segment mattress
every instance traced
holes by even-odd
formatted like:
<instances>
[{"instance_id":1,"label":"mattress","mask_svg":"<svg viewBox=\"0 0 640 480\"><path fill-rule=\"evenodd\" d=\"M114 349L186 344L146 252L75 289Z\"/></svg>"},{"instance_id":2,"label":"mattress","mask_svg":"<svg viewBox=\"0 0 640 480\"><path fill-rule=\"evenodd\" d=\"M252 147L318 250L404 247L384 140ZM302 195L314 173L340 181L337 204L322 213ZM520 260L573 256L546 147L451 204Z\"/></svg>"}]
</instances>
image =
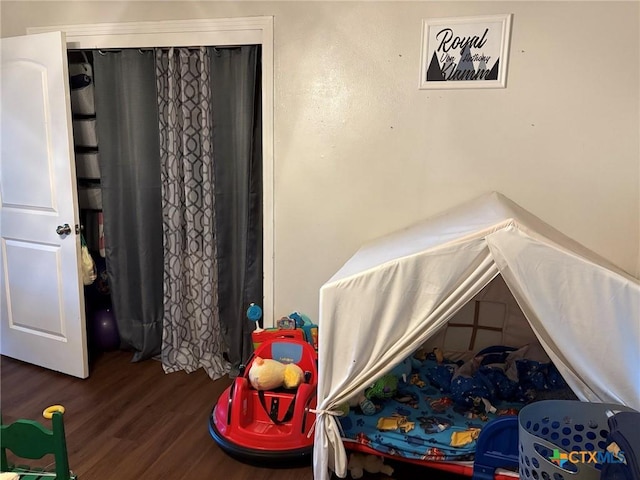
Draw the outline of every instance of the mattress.
<instances>
[{"instance_id":1,"label":"mattress","mask_svg":"<svg viewBox=\"0 0 640 480\"><path fill-rule=\"evenodd\" d=\"M399 380L396 394L385 400L375 400L376 412L372 415L365 415L358 407L350 408L348 415L339 418L344 440L348 442L357 442L384 454L415 460L440 461L466 461L473 460L479 433L488 422L502 415L516 415L525 404L536 399L538 390L548 392L552 390L560 392L566 385L548 372L555 372L551 364L542 364L524 359L517 359L521 379L509 380L504 373L508 366L478 366L475 372L462 378L466 383L464 392L455 389L461 378L453 376L465 369L460 365L449 362L439 362L431 355L416 367L415 364L407 381ZM486 401L476 401L481 395ZM475 402L464 401L474 397ZM536 385L533 380L544 382Z\"/></svg>"}]
</instances>

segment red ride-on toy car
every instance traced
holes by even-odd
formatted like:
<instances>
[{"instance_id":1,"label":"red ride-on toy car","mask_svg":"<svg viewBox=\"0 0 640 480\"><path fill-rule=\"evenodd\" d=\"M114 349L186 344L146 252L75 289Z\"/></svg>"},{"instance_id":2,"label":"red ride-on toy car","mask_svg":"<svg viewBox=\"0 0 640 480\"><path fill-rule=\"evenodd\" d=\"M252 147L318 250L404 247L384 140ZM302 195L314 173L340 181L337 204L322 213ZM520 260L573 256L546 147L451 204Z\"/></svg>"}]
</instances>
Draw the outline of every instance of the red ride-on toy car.
<instances>
[{"instance_id":1,"label":"red ride-on toy car","mask_svg":"<svg viewBox=\"0 0 640 480\"><path fill-rule=\"evenodd\" d=\"M249 463L287 466L312 461L313 435L308 435L315 421L315 414L310 411L316 408L317 368L317 354L314 348L307 342L291 338L285 336L265 341L259 345L241 373L221 395L213 409L209 424L209 431L215 442L230 456ZM248 374L255 357L274 359L284 363L296 363L305 373L305 381L294 390L281 389L258 391L251 386Z\"/></svg>"}]
</instances>

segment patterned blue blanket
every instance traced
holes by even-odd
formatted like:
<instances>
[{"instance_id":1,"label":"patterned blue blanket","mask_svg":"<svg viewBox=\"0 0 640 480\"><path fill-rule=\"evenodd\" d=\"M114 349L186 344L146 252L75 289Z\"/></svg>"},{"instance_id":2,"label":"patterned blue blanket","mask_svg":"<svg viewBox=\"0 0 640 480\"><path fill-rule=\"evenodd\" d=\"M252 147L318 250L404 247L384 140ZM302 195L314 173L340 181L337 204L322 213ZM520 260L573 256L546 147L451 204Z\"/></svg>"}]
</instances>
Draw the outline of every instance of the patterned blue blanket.
<instances>
[{"instance_id":1,"label":"patterned blue blanket","mask_svg":"<svg viewBox=\"0 0 640 480\"><path fill-rule=\"evenodd\" d=\"M490 421L500 415L516 415L526 402L536 399L535 391L559 388L564 383L551 364L543 364L523 359L517 361L518 379L509 378L503 368L497 368L495 363L483 365L481 361L467 375L460 375L461 366L447 362L438 363L430 354L418 367L413 369L407 382L399 381L396 395L387 399L374 399L377 411L372 415L364 415L358 407L351 408L348 415L339 419L345 438L364 444L380 452L412 459L451 461L472 460L480 430Z\"/></svg>"}]
</instances>

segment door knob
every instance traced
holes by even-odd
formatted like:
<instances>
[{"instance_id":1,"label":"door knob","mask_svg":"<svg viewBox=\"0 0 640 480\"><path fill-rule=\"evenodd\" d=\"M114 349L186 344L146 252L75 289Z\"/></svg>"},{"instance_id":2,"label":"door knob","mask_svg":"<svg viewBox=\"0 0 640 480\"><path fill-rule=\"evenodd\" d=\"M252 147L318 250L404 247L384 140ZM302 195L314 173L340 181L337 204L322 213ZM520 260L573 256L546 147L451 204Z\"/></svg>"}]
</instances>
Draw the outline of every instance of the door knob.
<instances>
[{"instance_id":1,"label":"door knob","mask_svg":"<svg viewBox=\"0 0 640 480\"><path fill-rule=\"evenodd\" d=\"M59 235L69 235L71 232L71 228L68 223L60 226L59 225L56 229L56 233Z\"/></svg>"}]
</instances>

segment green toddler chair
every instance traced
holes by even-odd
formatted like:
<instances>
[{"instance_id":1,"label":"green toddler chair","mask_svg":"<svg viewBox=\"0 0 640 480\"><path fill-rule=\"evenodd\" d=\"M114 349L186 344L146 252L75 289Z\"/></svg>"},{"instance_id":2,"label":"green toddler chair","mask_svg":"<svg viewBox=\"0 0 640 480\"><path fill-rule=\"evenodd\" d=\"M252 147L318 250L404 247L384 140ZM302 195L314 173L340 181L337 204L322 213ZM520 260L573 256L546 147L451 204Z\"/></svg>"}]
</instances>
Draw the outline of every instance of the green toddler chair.
<instances>
[{"instance_id":1,"label":"green toddler chair","mask_svg":"<svg viewBox=\"0 0 640 480\"><path fill-rule=\"evenodd\" d=\"M61 405L54 405L44 410L43 417L52 420L52 431L35 421L24 419L18 420L8 425L0 424L0 472L11 472L19 475L20 480L77 480L76 476L70 471L69 466L63 419L64 409ZM39 459L48 454L53 454L55 462L55 472L32 469L26 466L17 466L8 464L6 451L11 450L16 457L33 460Z\"/></svg>"}]
</instances>

